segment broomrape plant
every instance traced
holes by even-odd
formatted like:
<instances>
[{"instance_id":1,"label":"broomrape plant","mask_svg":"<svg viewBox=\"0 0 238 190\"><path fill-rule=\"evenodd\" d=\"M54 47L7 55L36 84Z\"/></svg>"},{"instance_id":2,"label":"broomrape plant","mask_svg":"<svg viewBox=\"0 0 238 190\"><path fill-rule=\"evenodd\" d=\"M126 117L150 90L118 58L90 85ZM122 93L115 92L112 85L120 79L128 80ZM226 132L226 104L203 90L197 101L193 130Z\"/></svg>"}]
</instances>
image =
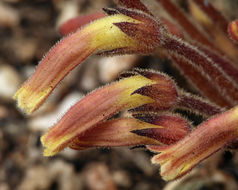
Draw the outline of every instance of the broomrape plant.
<instances>
[{"instance_id":1,"label":"broomrape plant","mask_svg":"<svg viewBox=\"0 0 238 190\"><path fill-rule=\"evenodd\" d=\"M161 175L164 180L173 180L185 175L199 163L220 149L234 142L238 137L238 75L237 63L238 51L236 44L238 40L238 21L234 21L229 24L226 18L207 1L199 0L189 1L191 13L201 27L196 26L194 21L171 0L156 0L152 1L132 0L117 0L121 7L113 9L109 8L103 8L104 13L95 13L70 20L60 28L60 32L66 36L53 47L42 60L34 73L16 93L14 97L17 101L19 107L29 114L38 109L62 79L74 68L92 54L103 55L145 54L158 53L169 58L174 64L187 78L190 83L196 88L203 98L191 94L180 89L170 77L157 71L136 69L122 73L120 80L102 87L92 92L72 107L47 133L42 136L41 141L45 149L44 156L52 156L67 147L78 150L82 150L95 147L133 146L142 145L155 153L152 159L152 163L161 165ZM173 112L178 108L187 110L203 116L206 121L196 127L192 126L187 119ZM149 8L153 3L157 4L165 10L173 21L157 13L153 13ZM127 117L112 118L116 113L127 109L132 115Z\"/></svg>"}]
</instances>

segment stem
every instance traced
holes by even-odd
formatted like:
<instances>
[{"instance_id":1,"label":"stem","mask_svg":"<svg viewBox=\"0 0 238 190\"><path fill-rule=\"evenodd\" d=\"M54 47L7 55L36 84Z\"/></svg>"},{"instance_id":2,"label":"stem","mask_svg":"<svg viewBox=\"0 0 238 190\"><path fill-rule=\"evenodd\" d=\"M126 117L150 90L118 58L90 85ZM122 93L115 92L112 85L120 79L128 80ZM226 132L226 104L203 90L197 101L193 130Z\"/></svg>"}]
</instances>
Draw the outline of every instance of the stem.
<instances>
[{"instance_id":1,"label":"stem","mask_svg":"<svg viewBox=\"0 0 238 190\"><path fill-rule=\"evenodd\" d=\"M219 90L219 93L226 97L227 100L233 105L237 103L238 99L238 88L237 84L233 82L231 78L217 65L207 56L203 52L199 50L195 47L173 36L169 35L167 35L165 40L164 41L163 47L170 53L175 55L176 56L180 56L187 60L196 67L202 71L207 74L207 76Z\"/></svg>"},{"instance_id":2,"label":"stem","mask_svg":"<svg viewBox=\"0 0 238 190\"><path fill-rule=\"evenodd\" d=\"M188 79L189 83L190 81L195 88L196 86L197 91L199 92L213 102L223 107L232 107L231 103L226 99L227 98L220 93L219 94L219 90L217 86L214 86L213 82L208 77L199 67L195 67L194 64L189 61L188 60L173 54L171 55L172 54L169 55L176 67L182 72L181 74L185 76Z\"/></svg>"},{"instance_id":3,"label":"stem","mask_svg":"<svg viewBox=\"0 0 238 190\"><path fill-rule=\"evenodd\" d=\"M178 107L180 108L189 110L193 112L195 111L196 112L199 114L209 117L216 114L220 113L224 111L225 110L215 105L208 101L197 96L192 95L189 93L182 91L180 93L179 99L180 98L178 103Z\"/></svg>"},{"instance_id":4,"label":"stem","mask_svg":"<svg viewBox=\"0 0 238 190\"><path fill-rule=\"evenodd\" d=\"M220 67L221 67L224 72L229 76L237 83L238 83L238 68L231 63L230 60L225 58L218 54L214 52L210 49L203 47L199 46L198 49L203 52L216 64Z\"/></svg>"},{"instance_id":5,"label":"stem","mask_svg":"<svg viewBox=\"0 0 238 190\"><path fill-rule=\"evenodd\" d=\"M192 23L185 14L176 4L169 0L156 0L157 2L161 4L166 11L171 15L186 32L190 37L198 42L206 45L213 48L217 49L205 35L193 24Z\"/></svg>"}]
</instances>

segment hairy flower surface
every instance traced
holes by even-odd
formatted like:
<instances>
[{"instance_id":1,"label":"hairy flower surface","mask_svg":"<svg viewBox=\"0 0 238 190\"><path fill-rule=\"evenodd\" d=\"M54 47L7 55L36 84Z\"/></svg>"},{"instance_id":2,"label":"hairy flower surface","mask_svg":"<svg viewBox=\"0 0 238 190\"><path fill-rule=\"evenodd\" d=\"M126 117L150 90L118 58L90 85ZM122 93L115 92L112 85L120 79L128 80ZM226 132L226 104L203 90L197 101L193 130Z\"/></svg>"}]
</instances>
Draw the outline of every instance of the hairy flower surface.
<instances>
[{"instance_id":1,"label":"hairy flower surface","mask_svg":"<svg viewBox=\"0 0 238 190\"><path fill-rule=\"evenodd\" d=\"M101 147L127 146L135 146L143 144L154 144L161 145L160 141L153 138L143 137L131 132L131 131L136 130L140 130L150 128L158 128L162 129L164 127L157 125L155 125L140 121L136 119L132 118L122 118L118 119L115 119L100 123L92 127L92 129L88 130L83 134L76 137L68 146L73 149L80 150L88 148Z\"/></svg>"},{"instance_id":2,"label":"hairy flower surface","mask_svg":"<svg viewBox=\"0 0 238 190\"><path fill-rule=\"evenodd\" d=\"M168 100L170 100L170 96L174 94L173 88L175 89L166 76L159 73L147 72L145 76L135 73L135 75L121 80L99 89L93 92L80 101L72 107L54 127L50 129L48 133L41 138L42 142L45 147L44 155L49 156L53 155L60 151L69 145L72 140L76 137L83 133L90 128L100 122L106 119L116 113L124 109L129 109L144 105L158 102L158 105L166 96ZM157 85L164 81L168 83L172 90L171 94L170 94L162 89L165 87ZM161 98L153 95L153 90L150 89L158 88L156 92L165 94Z\"/></svg>"},{"instance_id":3,"label":"hairy flower surface","mask_svg":"<svg viewBox=\"0 0 238 190\"><path fill-rule=\"evenodd\" d=\"M126 23L133 24L133 26L147 29L151 28L151 20L141 13L132 13L123 9L117 10L110 9L110 10L104 9L110 16L97 20L63 39L52 48L46 55L40 63L35 72L16 93L14 97L17 101L19 107L27 113L31 113L37 109L45 100L57 85L69 72L90 55L95 52L109 52L114 54L119 53L133 53L148 52L150 48L148 48L135 39L130 37L119 29L115 24ZM147 24L150 27L146 27ZM151 48L151 44L149 44Z\"/></svg>"},{"instance_id":4,"label":"hairy flower surface","mask_svg":"<svg viewBox=\"0 0 238 190\"><path fill-rule=\"evenodd\" d=\"M175 142L185 137L190 131L189 125L187 121L179 116L169 115L158 115L151 118L141 115L139 119L129 118L125 118L115 119L104 122L98 124L94 127L76 138L70 143L69 147L73 149L80 150L88 148L101 147L127 146L150 145L159 145L170 144ZM170 132L173 131L173 133Z\"/></svg>"},{"instance_id":5,"label":"hairy flower surface","mask_svg":"<svg viewBox=\"0 0 238 190\"><path fill-rule=\"evenodd\" d=\"M34 73L16 93L14 97L18 101L18 106L27 113L32 113L43 103L57 85L68 73L89 56L94 53L98 55L117 55L133 53L142 54L147 54L161 50L159 54L169 58L201 95L209 99L201 98L181 90L169 76L149 70L136 69L122 73L120 80L105 86L92 92L72 107L46 134L41 137L41 141L45 149L44 156L52 156L67 147L78 150L82 150L94 147L130 146L145 145L149 150L159 153L152 158L152 162L161 166L161 176L166 180L176 179L186 174L200 162L238 138L238 69L236 65L238 49L231 41L238 42L238 21L228 22L226 18L207 1L201 0L188 1L190 12L194 19L189 19L187 14L173 0L155 0L154 3L160 5L174 20L173 22L166 14L160 15L153 14L142 0L118 0L119 4L126 8L104 8L104 14L100 12L78 17L69 21L60 28L61 33L67 36L54 46L42 60ZM178 109L187 110L209 119L193 129L187 120L174 114ZM130 115L126 118L112 118L118 113L127 109ZM231 39L227 36L227 27Z\"/></svg>"},{"instance_id":6,"label":"hairy flower surface","mask_svg":"<svg viewBox=\"0 0 238 190\"><path fill-rule=\"evenodd\" d=\"M166 145L173 144L178 141L185 137L191 130L191 126L190 126L189 122L177 115L168 114L162 115L154 114L150 114L146 113L148 114L133 114L134 117L139 119L147 123L150 123L155 125L164 126L161 129L155 128L136 130L132 132L135 133L141 136L157 139L162 143Z\"/></svg>"},{"instance_id":7,"label":"hairy flower surface","mask_svg":"<svg viewBox=\"0 0 238 190\"><path fill-rule=\"evenodd\" d=\"M161 165L161 175L164 180L172 180L181 177L187 173L199 163L229 143L238 138L238 107L236 107L222 114L216 116L201 124L194 130L184 138L172 145L163 147L158 147L154 146L148 148L156 152L160 152L160 154L156 155L152 158L152 163Z\"/></svg>"}]
</instances>

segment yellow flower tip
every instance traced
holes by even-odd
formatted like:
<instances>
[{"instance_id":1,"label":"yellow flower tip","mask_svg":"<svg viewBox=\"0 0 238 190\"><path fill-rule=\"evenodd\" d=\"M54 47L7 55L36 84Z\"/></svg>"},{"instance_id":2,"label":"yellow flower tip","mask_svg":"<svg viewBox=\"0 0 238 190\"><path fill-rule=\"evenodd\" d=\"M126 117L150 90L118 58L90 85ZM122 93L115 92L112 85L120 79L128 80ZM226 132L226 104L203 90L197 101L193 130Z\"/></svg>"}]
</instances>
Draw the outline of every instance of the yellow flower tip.
<instances>
[{"instance_id":1,"label":"yellow flower tip","mask_svg":"<svg viewBox=\"0 0 238 190\"><path fill-rule=\"evenodd\" d=\"M29 87L29 85L23 85L15 94L13 97L17 102L18 107L22 110L27 114L31 114L33 112L39 107L47 96L46 95L53 89L49 88L47 89L39 93L38 93Z\"/></svg>"},{"instance_id":2,"label":"yellow flower tip","mask_svg":"<svg viewBox=\"0 0 238 190\"><path fill-rule=\"evenodd\" d=\"M69 139L68 135L66 135L61 138L59 134L52 127L46 134L41 137L41 142L45 149L44 150L44 156L53 156L67 147Z\"/></svg>"},{"instance_id":3,"label":"yellow flower tip","mask_svg":"<svg viewBox=\"0 0 238 190\"><path fill-rule=\"evenodd\" d=\"M49 157L53 156L58 152L52 152L52 150L48 149L44 149L43 154L45 157Z\"/></svg>"},{"instance_id":4,"label":"yellow flower tip","mask_svg":"<svg viewBox=\"0 0 238 190\"><path fill-rule=\"evenodd\" d=\"M54 155L50 149L46 148L45 148L43 152L43 155L47 157L49 156L53 156ZM46 137L46 133L45 135L41 136L40 140L43 146L45 147L46 145L45 141Z\"/></svg>"},{"instance_id":5,"label":"yellow flower tip","mask_svg":"<svg viewBox=\"0 0 238 190\"><path fill-rule=\"evenodd\" d=\"M178 178L186 171L182 165L178 166L178 168L174 169L173 166L175 164L171 161L173 160L168 157L167 159L165 158L161 159L157 157L159 157L159 155L155 156L151 159L152 164L160 164L160 173L162 177L163 180L168 181L174 180ZM169 156L172 157L172 155ZM162 152L161 154L163 154Z\"/></svg>"},{"instance_id":6,"label":"yellow flower tip","mask_svg":"<svg viewBox=\"0 0 238 190\"><path fill-rule=\"evenodd\" d=\"M47 143L46 141L48 134L47 132L46 134L41 137L40 140L42 144L45 148L43 154L43 155L47 157L52 156L53 156L59 152L58 150L57 152L57 150L53 148L53 146L54 148L53 143Z\"/></svg>"},{"instance_id":7,"label":"yellow flower tip","mask_svg":"<svg viewBox=\"0 0 238 190\"><path fill-rule=\"evenodd\" d=\"M234 20L236 21L232 21L229 25L228 27L228 31L230 35L230 36L234 42L238 43L238 20Z\"/></svg>"},{"instance_id":8,"label":"yellow flower tip","mask_svg":"<svg viewBox=\"0 0 238 190\"><path fill-rule=\"evenodd\" d=\"M48 133L44 134L46 135L41 136L40 140L43 146L45 147L46 145L45 141Z\"/></svg>"}]
</instances>

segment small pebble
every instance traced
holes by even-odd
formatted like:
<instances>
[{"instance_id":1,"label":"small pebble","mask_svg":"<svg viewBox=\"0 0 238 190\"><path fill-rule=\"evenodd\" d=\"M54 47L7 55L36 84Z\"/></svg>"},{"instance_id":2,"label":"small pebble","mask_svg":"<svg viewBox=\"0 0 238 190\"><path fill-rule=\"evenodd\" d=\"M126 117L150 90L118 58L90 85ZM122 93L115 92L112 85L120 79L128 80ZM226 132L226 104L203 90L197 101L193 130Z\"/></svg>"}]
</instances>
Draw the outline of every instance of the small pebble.
<instances>
[{"instance_id":1,"label":"small pebble","mask_svg":"<svg viewBox=\"0 0 238 190\"><path fill-rule=\"evenodd\" d=\"M50 127L58 120L61 118L66 111L83 97L84 96L80 93L76 92L72 92L72 93L65 97L53 112L49 113L42 114L38 116L36 116L31 119L30 118L29 125L30 129L34 131L40 131L44 132Z\"/></svg>"},{"instance_id":2,"label":"small pebble","mask_svg":"<svg viewBox=\"0 0 238 190\"><path fill-rule=\"evenodd\" d=\"M18 25L19 23L19 14L17 10L17 9L12 8L12 7L7 5L7 4L0 2L0 26L5 27L13 27Z\"/></svg>"},{"instance_id":3,"label":"small pebble","mask_svg":"<svg viewBox=\"0 0 238 190\"><path fill-rule=\"evenodd\" d=\"M112 81L116 79L121 72L124 71L131 69L136 64L137 56L135 55L126 55L124 56L106 57L100 58L98 62L99 68L99 76L100 80L104 83L107 83Z\"/></svg>"},{"instance_id":4,"label":"small pebble","mask_svg":"<svg viewBox=\"0 0 238 190\"><path fill-rule=\"evenodd\" d=\"M19 87L22 81L19 75L16 70L12 67L8 65L4 64L0 64L0 98L2 98L9 101L10 100L12 100L12 98L15 93Z\"/></svg>"}]
</instances>

